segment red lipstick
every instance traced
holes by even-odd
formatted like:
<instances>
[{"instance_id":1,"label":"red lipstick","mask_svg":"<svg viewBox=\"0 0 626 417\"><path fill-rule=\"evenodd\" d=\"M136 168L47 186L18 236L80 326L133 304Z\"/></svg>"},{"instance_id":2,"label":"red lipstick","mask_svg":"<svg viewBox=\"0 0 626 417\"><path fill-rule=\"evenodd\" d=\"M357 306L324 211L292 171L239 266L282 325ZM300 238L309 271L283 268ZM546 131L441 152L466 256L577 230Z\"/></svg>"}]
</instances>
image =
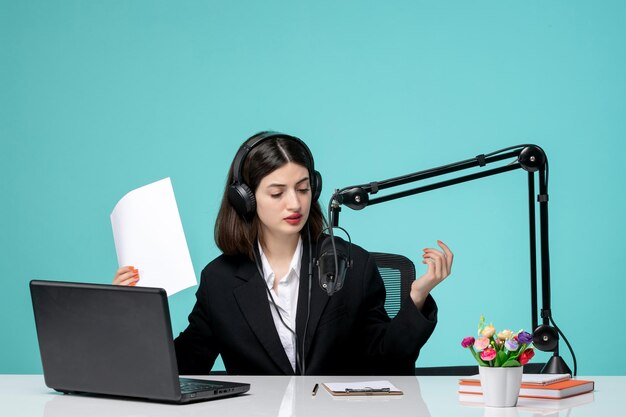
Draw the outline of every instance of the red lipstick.
<instances>
[{"instance_id":1,"label":"red lipstick","mask_svg":"<svg viewBox=\"0 0 626 417\"><path fill-rule=\"evenodd\" d=\"M292 225L296 225L299 224L302 218L302 215L297 213L295 214L293 214L283 219L286 221L286 222Z\"/></svg>"}]
</instances>

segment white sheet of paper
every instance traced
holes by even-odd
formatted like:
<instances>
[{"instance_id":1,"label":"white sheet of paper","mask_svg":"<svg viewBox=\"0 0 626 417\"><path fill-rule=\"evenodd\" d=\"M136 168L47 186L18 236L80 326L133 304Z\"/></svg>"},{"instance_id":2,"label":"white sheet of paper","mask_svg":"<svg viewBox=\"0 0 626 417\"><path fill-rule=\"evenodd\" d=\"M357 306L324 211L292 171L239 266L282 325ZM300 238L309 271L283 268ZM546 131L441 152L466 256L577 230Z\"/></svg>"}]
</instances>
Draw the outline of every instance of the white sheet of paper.
<instances>
[{"instance_id":1,"label":"white sheet of paper","mask_svg":"<svg viewBox=\"0 0 626 417\"><path fill-rule=\"evenodd\" d=\"M396 387L388 380L378 380L374 381L366 381L346 382L342 382L324 383L325 386L332 391L337 392L343 392L347 389L365 389L367 388L375 390L385 389L388 388L390 392L399 392L400 390Z\"/></svg>"},{"instance_id":2,"label":"white sheet of paper","mask_svg":"<svg viewBox=\"0 0 626 417\"><path fill-rule=\"evenodd\" d=\"M170 178L169 177L128 192L117 204L110 215L119 266L131 265L139 270L140 279L137 284L139 286L164 288L169 296L177 292L197 284L197 282L182 225Z\"/></svg>"}]
</instances>

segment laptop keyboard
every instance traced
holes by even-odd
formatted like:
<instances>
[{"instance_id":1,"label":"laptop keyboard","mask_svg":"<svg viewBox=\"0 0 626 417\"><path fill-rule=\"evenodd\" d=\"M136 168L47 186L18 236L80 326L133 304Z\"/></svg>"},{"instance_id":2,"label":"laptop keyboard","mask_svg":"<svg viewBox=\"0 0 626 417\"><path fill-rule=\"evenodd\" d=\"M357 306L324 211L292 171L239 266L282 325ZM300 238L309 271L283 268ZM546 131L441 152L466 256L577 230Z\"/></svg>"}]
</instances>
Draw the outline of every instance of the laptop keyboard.
<instances>
[{"instance_id":1,"label":"laptop keyboard","mask_svg":"<svg viewBox=\"0 0 626 417\"><path fill-rule=\"evenodd\" d=\"M217 390L223 387L223 385L196 379L180 378L180 384L181 394L203 391Z\"/></svg>"}]
</instances>

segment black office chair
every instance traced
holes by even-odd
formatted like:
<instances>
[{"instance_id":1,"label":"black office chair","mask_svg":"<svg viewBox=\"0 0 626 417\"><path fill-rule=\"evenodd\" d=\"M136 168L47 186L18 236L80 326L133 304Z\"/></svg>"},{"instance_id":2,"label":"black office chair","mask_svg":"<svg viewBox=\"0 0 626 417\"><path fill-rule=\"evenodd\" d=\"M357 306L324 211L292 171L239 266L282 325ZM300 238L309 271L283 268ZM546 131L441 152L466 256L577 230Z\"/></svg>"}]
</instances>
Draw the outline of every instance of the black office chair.
<instances>
[{"instance_id":1,"label":"black office chair","mask_svg":"<svg viewBox=\"0 0 626 417\"><path fill-rule=\"evenodd\" d=\"M405 256L395 254L375 252L371 252L384 283L386 291L386 295L385 308L390 318L395 317L401 306L402 301L409 295L411 286L416 277L416 271L413 262Z\"/></svg>"},{"instance_id":2,"label":"black office chair","mask_svg":"<svg viewBox=\"0 0 626 417\"><path fill-rule=\"evenodd\" d=\"M405 256L395 254L376 252L371 252L383 280L387 294L385 304L385 308L390 318L395 317L401 306L402 301L409 295L412 282L416 279L416 271L413 262ZM477 365L471 366L453 366L419 367L415 368L414 375L423 376L470 376L478 373ZM524 366L524 373L539 373L546 363L530 363Z\"/></svg>"}]
</instances>

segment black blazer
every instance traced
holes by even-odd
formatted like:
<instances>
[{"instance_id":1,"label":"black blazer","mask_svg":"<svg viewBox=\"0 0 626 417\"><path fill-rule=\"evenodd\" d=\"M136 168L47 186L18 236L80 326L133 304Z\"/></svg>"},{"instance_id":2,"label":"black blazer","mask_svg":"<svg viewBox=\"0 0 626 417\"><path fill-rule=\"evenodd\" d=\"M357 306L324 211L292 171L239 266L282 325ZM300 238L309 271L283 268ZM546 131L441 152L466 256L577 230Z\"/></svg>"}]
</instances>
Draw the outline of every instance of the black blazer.
<instances>
[{"instance_id":1,"label":"black blazer","mask_svg":"<svg viewBox=\"0 0 626 417\"><path fill-rule=\"evenodd\" d=\"M408 296L395 318L391 321L384 310L385 292L384 285L373 259L368 252L355 245L351 247L353 266L346 275L343 288L331 297L319 286L317 268L313 268L309 320L306 326L309 285L309 249L304 243L296 321L297 349L304 358L305 373L311 375L379 375L412 374L419 351L433 332L437 319L437 307L433 299L429 296L422 311L418 311ZM272 317L264 280L259 274L255 264L246 257L221 255L206 266L202 272L195 305L189 316L189 326L174 340L180 374L209 374L217 356L221 354L226 370L230 374L255 375L294 375L293 370L281 343Z\"/></svg>"}]
</instances>

